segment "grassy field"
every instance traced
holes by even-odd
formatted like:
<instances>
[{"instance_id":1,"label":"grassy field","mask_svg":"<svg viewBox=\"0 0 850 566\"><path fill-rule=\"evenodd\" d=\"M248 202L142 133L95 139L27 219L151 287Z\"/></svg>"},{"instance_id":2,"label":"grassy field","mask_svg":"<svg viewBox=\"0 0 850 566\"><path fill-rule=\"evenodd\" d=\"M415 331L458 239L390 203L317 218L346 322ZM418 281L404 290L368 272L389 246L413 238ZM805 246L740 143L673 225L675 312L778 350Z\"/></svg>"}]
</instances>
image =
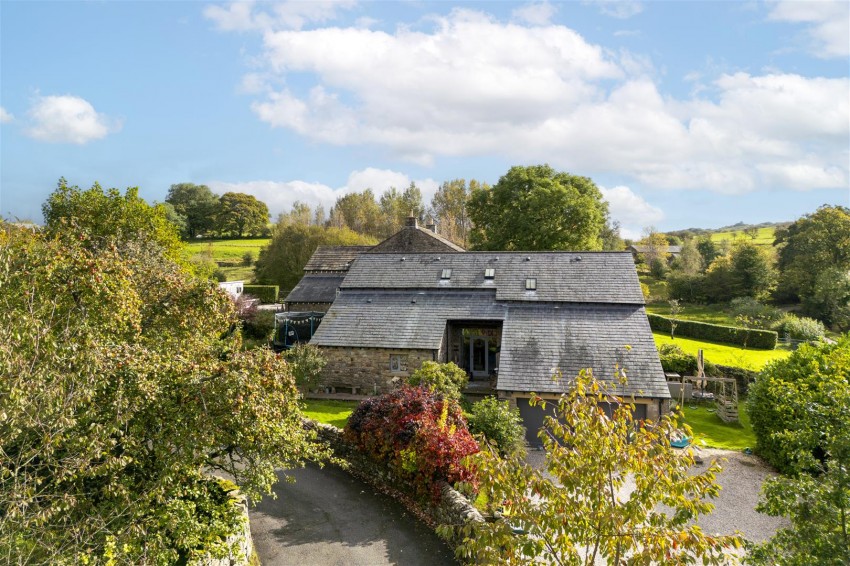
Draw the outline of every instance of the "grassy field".
<instances>
[{"instance_id":1,"label":"grassy field","mask_svg":"<svg viewBox=\"0 0 850 566\"><path fill-rule=\"evenodd\" d=\"M352 401L345 401L318 399L304 399L304 415L315 421L335 426L343 429L350 415L359 403Z\"/></svg>"},{"instance_id":2,"label":"grassy field","mask_svg":"<svg viewBox=\"0 0 850 566\"><path fill-rule=\"evenodd\" d=\"M703 349L705 359L713 363L738 367L754 370L760 370L764 365L773 360L787 358L792 352L784 349L770 350L745 349L734 346L694 340L686 338L676 338L672 340L668 334L653 333L656 345L660 348L662 344L674 343L687 353L696 355L699 349Z\"/></svg>"},{"instance_id":3,"label":"grassy field","mask_svg":"<svg viewBox=\"0 0 850 566\"><path fill-rule=\"evenodd\" d=\"M236 239L214 240L207 240L191 242L187 245L186 250L187 257L208 252L210 253L214 261L239 261L246 252L252 252L255 261L257 259L260 249L269 243L271 239L265 238L257 239Z\"/></svg>"},{"instance_id":4,"label":"grassy field","mask_svg":"<svg viewBox=\"0 0 850 566\"><path fill-rule=\"evenodd\" d=\"M751 239L743 230L716 232L710 234L711 240L718 243L725 240L732 242L738 238L743 238L756 244L762 246L773 246L775 227L764 227L758 229L757 235L755 239Z\"/></svg>"},{"instance_id":5,"label":"grassy field","mask_svg":"<svg viewBox=\"0 0 850 566\"><path fill-rule=\"evenodd\" d=\"M714 413L714 403L702 403L698 404L686 403L684 407L684 420L692 428L694 435L692 442L698 446L734 450L741 450L748 447L753 449L755 445L755 438L745 406L745 401L739 401L739 423L725 423Z\"/></svg>"},{"instance_id":6,"label":"grassy field","mask_svg":"<svg viewBox=\"0 0 850 566\"><path fill-rule=\"evenodd\" d=\"M684 304L676 317L680 319L730 326L740 326L731 315L724 309L724 305L698 305ZM670 306L668 302L664 301L657 301L646 305L647 312L667 317L670 317Z\"/></svg>"}]
</instances>

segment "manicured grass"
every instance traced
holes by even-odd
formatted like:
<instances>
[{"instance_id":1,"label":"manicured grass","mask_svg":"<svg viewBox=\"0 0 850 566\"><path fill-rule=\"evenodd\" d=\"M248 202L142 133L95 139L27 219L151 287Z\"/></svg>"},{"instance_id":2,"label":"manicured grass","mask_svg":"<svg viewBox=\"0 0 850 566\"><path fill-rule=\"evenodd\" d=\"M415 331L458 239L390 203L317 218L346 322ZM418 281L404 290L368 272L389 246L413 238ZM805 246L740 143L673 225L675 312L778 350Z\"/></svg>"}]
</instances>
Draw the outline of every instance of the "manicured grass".
<instances>
[{"instance_id":1,"label":"manicured grass","mask_svg":"<svg viewBox=\"0 0 850 566\"><path fill-rule=\"evenodd\" d=\"M725 423L714 413L715 403L704 403L697 404L686 402L684 408L684 420L691 427L694 434L692 443L698 446L735 450L742 450L747 447L754 448L756 441L745 406L745 401L739 401L739 423Z\"/></svg>"},{"instance_id":2,"label":"manicured grass","mask_svg":"<svg viewBox=\"0 0 850 566\"><path fill-rule=\"evenodd\" d=\"M244 281L249 282L253 280L254 276L254 270L253 266L238 266L236 267L224 267L218 268L225 274L225 281Z\"/></svg>"},{"instance_id":3,"label":"manicured grass","mask_svg":"<svg viewBox=\"0 0 850 566\"><path fill-rule=\"evenodd\" d=\"M711 240L718 243L725 240L732 242L739 238L755 243L755 245L772 247L774 239L775 227L764 227L759 229L755 239L750 238L750 236L746 235L743 230L717 232L711 233Z\"/></svg>"},{"instance_id":4,"label":"manicured grass","mask_svg":"<svg viewBox=\"0 0 850 566\"><path fill-rule=\"evenodd\" d=\"M303 399L305 416L315 421L335 426L339 428L344 428L349 417L358 404L356 401L347 401L316 399Z\"/></svg>"},{"instance_id":5,"label":"manicured grass","mask_svg":"<svg viewBox=\"0 0 850 566\"><path fill-rule=\"evenodd\" d=\"M679 313L676 318L687 320L730 326L740 326L731 315L725 310L724 305L701 305L681 304ZM646 305L647 312L667 317L670 317L670 305L666 302L657 301Z\"/></svg>"},{"instance_id":6,"label":"manicured grass","mask_svg":"<svg viewBox=\"0 0 850 566\"><path fill-rule=\"evenodd\" d=\"M265 238L260 238L256 239L233 239L207 240L190 242L186 247L186 256L190 257L197 254L208 252L211 254L214 261L232 261L241 260L243 255L249 251L253 254L255 260L257 259L260 249L269 243L271 239Z\"/></svg>"},{"instance_id":7,"label":"manicured grass","mask_svg":"<svg viewBox=\"0 0 850 566\"><path fill-rule=\"evenodd\" d=\"M783 349L771 350L743 349L735 346L699 341L691 339L678 337L671 341L669 334L653 333L656 345L659 347L664 344L672 343L678 346L687 353L696 355L699 349L703 349L705 359L713 363L738 367L754 370L759 370L770 361L778 359L784 359L790 355L792 351Z\"/></svg>"}]
</instances>

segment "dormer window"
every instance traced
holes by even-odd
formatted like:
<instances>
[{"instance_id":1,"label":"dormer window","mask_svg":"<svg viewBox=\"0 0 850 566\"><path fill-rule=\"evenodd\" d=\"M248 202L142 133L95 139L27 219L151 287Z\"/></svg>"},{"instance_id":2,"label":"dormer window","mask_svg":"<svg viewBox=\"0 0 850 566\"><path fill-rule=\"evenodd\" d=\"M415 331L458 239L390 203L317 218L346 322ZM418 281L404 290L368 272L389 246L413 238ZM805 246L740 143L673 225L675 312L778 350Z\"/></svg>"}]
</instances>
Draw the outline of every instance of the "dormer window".
<instances>
[{"instance_id":1,"label":"dormer window","mask_svg":"<svg viewBox=\"0 0 850 566\"><path fill-rule=\"evenodd\" d=\"M493 268L486 268L484 272L484 275L485 279L494 279L495 275L495 269Z\"/></svg>"},{"instance_id":2,"label":"dormer window","mask_svg":"<svg viewBox=\"0 0 850 566\"><path fill-rule=\"evenodd\" d=\"M449 280L451 277L452 269L448 268L442 270L441 275L441 280Z\"/></svg>"},{"instance_id":3,"label":"dormer window","mask_svg":"<svg viewBox=\"0 0 850 566\"><path fill-rule=\"evenodd\" d=\"M525 282L525 289L528 291L535 291L537 288L537 279L535 278L527 278Z\"/></svg>"}]
</instances>

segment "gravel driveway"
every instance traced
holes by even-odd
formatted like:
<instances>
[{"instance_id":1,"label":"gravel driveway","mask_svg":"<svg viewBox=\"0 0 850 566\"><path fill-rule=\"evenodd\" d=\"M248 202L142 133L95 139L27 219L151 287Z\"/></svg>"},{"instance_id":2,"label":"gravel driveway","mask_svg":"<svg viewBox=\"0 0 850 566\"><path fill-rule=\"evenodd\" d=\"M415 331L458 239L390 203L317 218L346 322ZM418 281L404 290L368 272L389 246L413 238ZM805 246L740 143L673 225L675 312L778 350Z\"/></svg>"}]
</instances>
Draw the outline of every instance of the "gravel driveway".
<instances>
[{"instance_id":1,"label":"gravel driveway","mask_svg":"<svg viewBox=\"0 0 850 566\"><path fill-rule=\"evenodd\" d=\"M697 464L692 468L695 474L706 470L712 459L727 458L722 464L723 469L716 479L722 488L718 497L712 501L715 506L714 512L699 517L698 523L705 533L718 535L733 534L736 530L741 532L744 538L753 542L761 542L771 537L778 528L786 524L785 519L768 516L755 511L761 486L765 479L776 474L758 457L731 450L701 449L699 453L703 459L703 464ZM527 463L538 469L543 469L545 462L545 453L541 449L528 452ZM627 481L624 491L628 492L634 489L634 485Z\"/></svg>"}]
</instances>

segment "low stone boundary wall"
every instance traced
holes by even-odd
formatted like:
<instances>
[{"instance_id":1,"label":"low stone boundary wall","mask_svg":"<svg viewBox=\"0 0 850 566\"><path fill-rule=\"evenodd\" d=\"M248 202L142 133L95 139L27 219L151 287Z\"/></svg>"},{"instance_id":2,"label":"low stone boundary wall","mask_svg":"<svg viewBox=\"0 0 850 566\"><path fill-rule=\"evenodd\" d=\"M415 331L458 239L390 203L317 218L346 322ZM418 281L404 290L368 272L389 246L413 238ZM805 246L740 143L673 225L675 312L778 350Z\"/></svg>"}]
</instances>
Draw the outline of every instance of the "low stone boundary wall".
<instances>
[{"instance_id":1,"label":"low stone boundary wall","mask_svg":"<svg viewBox=\"0 0 850 566\"><path fill-rule=\"evenodd\" d=\"M404 484L396 479L386 467L361 453L343 439L342 430L333 426L305 419L304 423L306 427L317 431L318 437L328 443L332 448L336 456L347 463L347 471L353 475L395 498L420 519L432 528L442 525L460 526L470 521L485 522L484 516L462 495L445 482L441 487L441 498L437 504L421 504L407 494ZM453 545L455 541L447 541Z\"/></svg>"},{"instance_id":2,"label":"low stone boundary wall","mask_svg":"<svg viewBox=\"0 0 850 566\"><path fill-rule=\"evenodd\" d=\"M251 534L249 519L247 500L245 496L239 491L233 491L230 494L232 504L239 507L244 519L241 524L240 530L226 538L229 544L235 543L234 551L229 556L221 558L213 558L209 557L198 562L198 566L243 566L260 563L254 558L254 549Z\"/></svg>"}]
</instances>

